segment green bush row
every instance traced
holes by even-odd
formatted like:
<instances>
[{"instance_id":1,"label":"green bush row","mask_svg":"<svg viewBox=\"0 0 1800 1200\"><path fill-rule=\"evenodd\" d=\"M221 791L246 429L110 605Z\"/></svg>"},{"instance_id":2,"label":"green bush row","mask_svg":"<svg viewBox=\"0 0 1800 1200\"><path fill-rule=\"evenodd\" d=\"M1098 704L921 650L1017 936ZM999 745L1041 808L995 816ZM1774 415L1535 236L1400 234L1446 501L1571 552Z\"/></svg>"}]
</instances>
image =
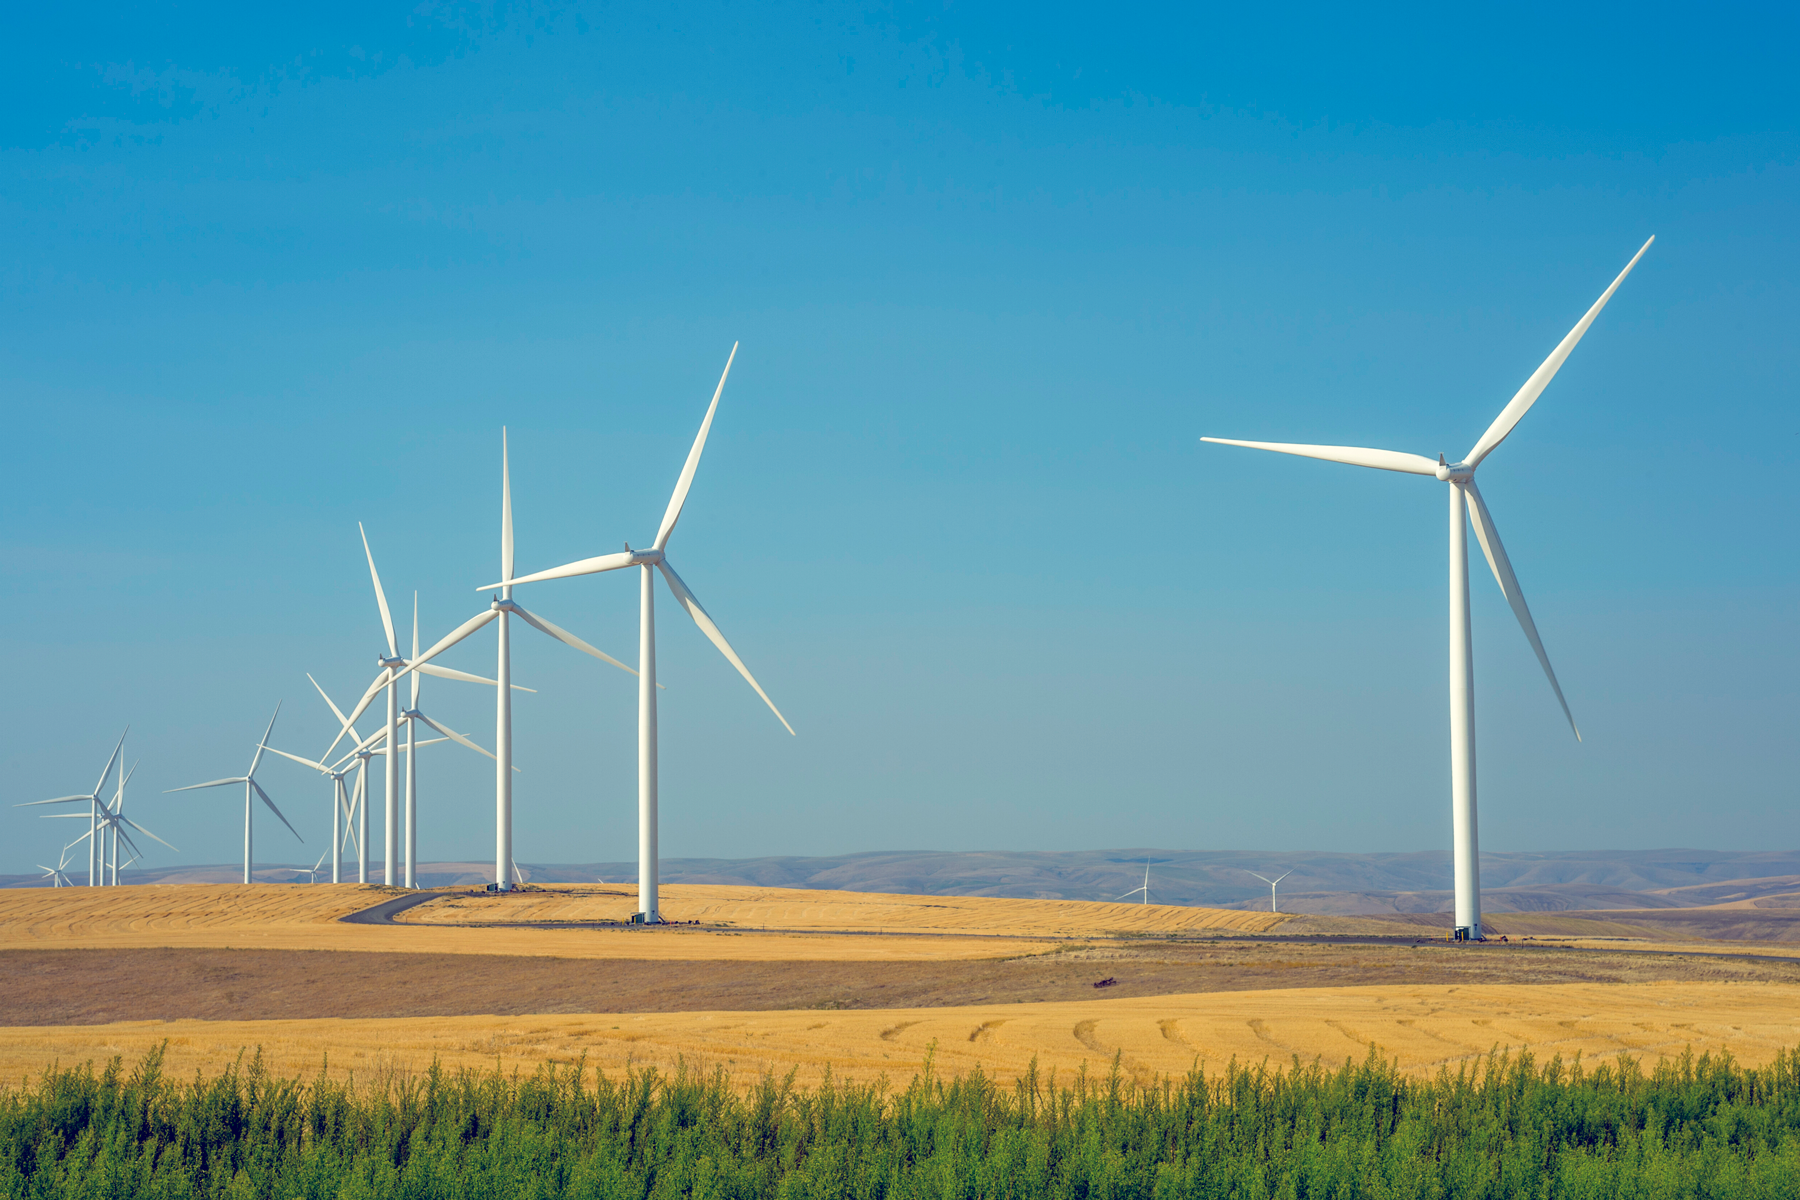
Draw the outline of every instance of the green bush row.
<instances>
[{"instance_id":1,"label":"green bush row","mask_svg":"<svg viewBox=\"0 0 1800 1200\"><path fill-rule=\"evenodd\" d=\"M1784 1053L1771 1067L1749 1070L1718 1056L1664 1061L1649 1073L1627 1058L1591 1069L1503 1054L1430 1080L1411 1080L1373 1054L1361 1064L1230 1067L1138 1088L1120 1075L1041 1080L1035 1071L1005 1087L978 1073L946 1080L928 1069L903 1090L825 1080L815 1089L771 1077L744 1093L719 1072L634 1070L622 1077L548 1064L529 1077L438 1070L373 1084L273 1077L257 1055L213 1078L169 1080L155 1051L134 1067L57 1069L0 1096L0 1196L23 1197L380 1197L524 1200L534 1197L1021 1197L1332 1197L1800 1198L1800 1053Z\"/></svg>"}]
</instances>

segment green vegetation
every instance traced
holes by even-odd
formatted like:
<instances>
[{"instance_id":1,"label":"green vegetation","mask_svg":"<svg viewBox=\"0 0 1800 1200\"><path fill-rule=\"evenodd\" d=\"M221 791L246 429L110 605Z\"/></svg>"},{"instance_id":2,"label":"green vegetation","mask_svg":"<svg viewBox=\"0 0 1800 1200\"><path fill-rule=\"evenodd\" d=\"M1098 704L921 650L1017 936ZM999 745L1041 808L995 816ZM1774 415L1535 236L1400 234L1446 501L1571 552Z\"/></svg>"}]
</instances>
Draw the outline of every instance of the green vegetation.
<instances>
[{"instance_id":1,"label":"green vegetation","mask_svg":"<svg viewBox=\"0 0 1800 1200\"><path fill-rule=\"evenodd\" d=\"M1646 1073L1628 1059L1589 1070L1505 1055L1430 1081L1411 1081L1377 1058L1333 1071L1297 1063L1287 1071L1235 1067L1138 1089L1119 1075L1060 1086L1031 1076L1004 1087L978 1075L946 1080L927 1072L902 1091L824 1081L816 1090L769 1078L746 1095L719 1074L634 1072L622 1078L549 1065L530 1078L436 1071L373 1085L273 1078L257 1059L214 1078L171 1082L154 1053L128 1072L116 1058L105 1070L58 1070L0 1097L0 1194L9 1197L457 1197L523 1200L533 1197L1251 1197L1732 1197L1800 1197L1800 1053L1788 1053L1768 1069L1742 1069L1728 1059L1686 1058Z\"/></svg>"}]
</instances>

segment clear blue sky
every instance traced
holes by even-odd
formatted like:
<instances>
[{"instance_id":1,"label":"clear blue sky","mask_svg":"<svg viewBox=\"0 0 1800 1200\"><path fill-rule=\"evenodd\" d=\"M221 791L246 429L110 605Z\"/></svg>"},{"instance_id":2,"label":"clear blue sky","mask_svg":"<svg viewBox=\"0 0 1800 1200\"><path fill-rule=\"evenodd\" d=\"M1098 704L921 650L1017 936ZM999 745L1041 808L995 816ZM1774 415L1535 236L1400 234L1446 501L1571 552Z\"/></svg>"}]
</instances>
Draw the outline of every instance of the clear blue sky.
<instances>
[{"instance_id":1,"label":"clear blue sky","mask_svg":"<svg viewBox=\"0 0 1800 1200\"><path fill-rule=\"evenodd\" d=\"M753 5L152 5L14 10L0 53L0 390L5 412L3 793L13 802L84 789L128 721L137 817L182 848L155 861L231 862L238 853L237 801L226 792L163 798L160 789L241 771L275 701L287 701L274 744L316 754L333 728L303 672L348 697L371 677L380 634L355 525L366 522L396 608L417 588L428 641L477 609L497 564L499 428L510 426L521 571L649 541L731 342L743 347L671 556L800 733L792 739L664 596L663 849L669 857L935 848L1448 848L1443 488L1427 480L1199 445L1199 435L1353 443L1458 457L1650 233L1659 241L1481 480L1587 743L1576 746L1492 579L1474 579L1483 845L1493 849L1795 845L1797 347L1800 145L1790 6L1471 10ZM629 678L520 630L518 838L521 861L625 860L635 852L634 690ZM485 760L446 746L422 764L423 855L490 855L492 776ZM635 656L636 588L609 575L540 587L526 602L620 657ZM263 775L309 845L261 821L259 859L311 862L325 843L326 786L285 762ZM0 871L29 870L67 830L5 809ZM491 703L479 689L433 681L426 709L491 745ZM491 634L446 661L490 670Z\"/></svg>"}]
</instances>

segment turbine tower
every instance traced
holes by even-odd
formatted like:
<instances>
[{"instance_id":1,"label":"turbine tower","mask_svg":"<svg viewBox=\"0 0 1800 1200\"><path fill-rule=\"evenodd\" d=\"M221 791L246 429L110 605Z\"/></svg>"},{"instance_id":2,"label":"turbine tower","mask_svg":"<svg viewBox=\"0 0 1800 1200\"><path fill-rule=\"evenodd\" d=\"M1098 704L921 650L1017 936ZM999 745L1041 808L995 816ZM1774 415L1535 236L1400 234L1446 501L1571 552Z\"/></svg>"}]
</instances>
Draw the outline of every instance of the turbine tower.
<instances>
[{"instance_id":1,"label":"turbine tower","mask_svg":"<svg viewBox=\"0 0 1800 1200\"><path fill-rule=\"evenodd\" d=\"M1262 881L1269 884L1271 891L1271 912L1275 914L1278 910L1276 894L1276 885L1294 872L1291 870L1273 879L1272 879L1255 872L1247 872Z\"/></svg>"},{"instance_id":2,"label":"turbine tower","mask_svg":"<svg viewBox=\"0 0 1800 1200\"><path fill-rule=\"evenodd\" d=\"M658 902L658 767L654 597L654 572L660 572L675 599L705 635L760 696L792 736L794 731L761 687L693 593L668 562L665 551L692 484L737 347L735 343L649 550L614 553L582 560L523 577L512 578L509 554L504 584L516 585L597 573L629 567L640 567L639 770L639 911L636 919L648 924L660 922Z\"/></svg>"},{"instance_id":3,"label":"turbine tower","mask_svg":"<svg viewBox=\"0 0 1800 1200\"><path fill-rule=\"evenodd\" d=\"M638 672L542 617L525 609L512 599L514 546L509 464L506 435L503 428L501 532L500 547L501 582L491 586L499 591L487 608L475 615L389 678L390 684L412 672L429 671L431 660L498 618L496 698L496 821L495 889L510 892L516 872L512 849L512 745L510 617L515 616L547 636L631 674ZM363 712L381 687L379 679L358 705L345 724L352 722Z\"/></svg>"},{"instance_id":4,"label":"turbine tower","mask_svg":"<svg viewBox=\"0 0 1800 1200\"><path fill-rule=\"evenodd\" d=\"M164 794L239 784L243 784L245 791L244 820L244 853L243 882L249 885L252 881L253 830L253 802L258 797L299 840L304 840L275 805L254 777L280 708L279 702L263 737L259 741L249 769L244 777L232 777L166 790Z\"/></svg>"},{"instance_id":5,"label":"turbine tower","mask_svg":"<svg viewBox=\"0 0 1800 1200\"><path fill-rule=\"evenodd\" d=\"M1533 405L1623 281L1655 240L1650 238L1607 289L1524 384L1462 460L1454 464L1409 453L1357 447L1255 442L1207 437L1201 441L1266 450L1341 463L1433 477L1449 485L1449 690L1456 939L1481 938L1471 626L1468 596L1467 530L1471 521L1487 562L1537 657L1578 741L1580 734L1559 685L1493 521L1473 478L1479 465L1506 438Z\"/></svg>"}]
</instances>

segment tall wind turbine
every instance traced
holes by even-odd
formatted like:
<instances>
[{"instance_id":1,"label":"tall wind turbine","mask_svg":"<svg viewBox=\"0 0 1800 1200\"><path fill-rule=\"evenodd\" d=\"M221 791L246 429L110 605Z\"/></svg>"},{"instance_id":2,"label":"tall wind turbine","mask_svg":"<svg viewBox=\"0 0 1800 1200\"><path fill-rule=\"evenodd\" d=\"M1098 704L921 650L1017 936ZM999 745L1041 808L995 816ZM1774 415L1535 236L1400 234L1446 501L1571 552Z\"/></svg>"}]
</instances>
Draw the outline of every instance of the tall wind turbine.
<instances>
[{"instance_id":1,"label":"tall wind turbine","mask_svg":"<svg viewBox=\"0 0 1800 1200\"><path fill-rule=\"evenodd\" d=\"M331 846L319 860L322 865L326 854L332 857L332 883L340 883L343 842L354 838L355 809L350 800L344 781L351 769L342 763L334 766L287 752L272 746L264 746L269 752L314 769L329 778L333 785L333 802Z\"/></svg>"},{"instance_id":2,"label":"tall wind turbine","mask_svg":"<svg viewBox=\"0 0 1800 1200\"><path fill-rule=\"evenodd\" d=\"M14 805L14 807L29 807L84 802L89 805L88 858L88 886L98 886L100 870L99 842L100 814L104 803L101 799L106 783L120 754L129 726L108 758L102 773L91 792Z\"/></svg>"},{"instance_id":3,"label":"tall wind turbine","mask_svg":"<svg viewBox=\"0 0 1800 1200\"><path fill-rule=\"evenodd\" d=\"M658 904L657 721L655 659L654 573L659 570L675 599L707 637L759 695L792 736L794 731L749 671L700 602L668 562L664 552L687 498L737 347L735 343L649 551L630 550L586 559L523 577L512 578L508 556L505 583L515 585L598 573L629 567L640 567L639 768L639 919L647 924L660 921Z\"/></svg>"},{"instance_id":4,"label":"tall wind turbine","mask_svg":"<svg viewBox=\"0 0 1800 1200\"><path fill-rule=\"evenodd\" d=\"M359 528L375 593L388 652L385 657L378 655L378 665L382 671L377 683L385 681L386 707L385 721L386 745L391 750L396 744L399 711L396 674L406 661L399 655L390 611L363 524L359 522ZM387 753L384 765L384 883L391 887L397 883L398 817L399 813L398 754Z\"/></svg>"},{"instance_id":5,"label":"tall wind turbine","mask_svg":"<svg viewBox=\"0 0 1800 1200\"><path fill-rule=\"evenodd\" d=\"M1276 885L1294 872L1291 870L1272 880L1256 872L1247 872L1262 881L1269 884L1271 891L1271 913L1278 912L1276 893Z\"/></svg>"},{"instance_id":6,"label":"tall wind turbine","mask_svg":"<svg viewBox=\"0 0 1800 1200\"><path fill-rule=\"evenodd\" d=\"M1559 685L1493 521L1473 478L1479 465L1508 436L1539 397L1622 282L1653 243L1652 237L1512 398L1463 459L1454 464L1404 452L1355 447L1256 442L1206 437L1201 441L1267 450L1346 464L1434 477L1449 485L1449 687L1456 938L1472 940L1481 936L1472 667L1472 638L1468 594L1467 531L1471 521L1488 564L1537 657L1578 741L1580 734Z\"/></svg>"},{"instance_id":7,"label":"tall wind turbine","mask_svg":"<svg viewBox=\"0 0 1800 1200\"><path fill-rule=\"evenodd\" d=\"M304 840L275 805L254 777L280 708L279 703L263 736L258 742L250 767L245 776L220 779L199 784L166 790L165 794L239 784L243 784L245 789L244 818L244 853L243 882L249 885L252 881L253 830L253 802L258 797L299 840Z\"/></svg>"},{"instance_id":8,"label":"tall wind turbine","mask_svg":"<svg viewBox=\"0 0 1800 1200\"><path fill-rule=\"evenodd\" d=\"M102 803L98 826L77 838L75 844L98 837L104 853L101 864L103 885L119 887L119 871L142 858L142 852L125 828L129 827L175 851L179 849L123 814L124 791L138 764L134 763L130 771L122 771L115 798L111 803ZM118 858L118 845L121 837L131 852L131 857L122 865ZM71 819L80 819L80 813L54 815ZM105 860L104 852L110 852L110 868ZM110 869L110 881L105 877Z\"/></svg>"},{"instance_id":9,"label":"tall wind turbine","mask_svg":"<svg viewBox=\"0 0 1800 1200\"><path fill-rule=\"evenodd\" d=\"M1142 894L1143 898L1142 904L1148 905L1149 901L1150 856L1146 855L1144 882L1142 886L1115 898L1115 902L1123 900L1133 895Z\"/></svg>"},{"instance_id":10,"label":"tall wind turbine","mask_svg":"<svg viewBox=\"0 0 1800 1200\"><path fill-rule=\"evenodd\" d=\"M512 599L514 546L509 464L506 435L503 428L502 487L500 556L501 582L492 586L500 591L485 610L472 617L398 672L393 679L426 669L431 660L497 618L498 639L496 691L496 821L495 888L500 891L511 891L515 873L512 849L512 750L510 616L516 616L542 633L633 675L638 672L542 617L532 613ZM367 693L351 715L352 722L371 702L374 692Z\"/></svg>"}]
</instances>

